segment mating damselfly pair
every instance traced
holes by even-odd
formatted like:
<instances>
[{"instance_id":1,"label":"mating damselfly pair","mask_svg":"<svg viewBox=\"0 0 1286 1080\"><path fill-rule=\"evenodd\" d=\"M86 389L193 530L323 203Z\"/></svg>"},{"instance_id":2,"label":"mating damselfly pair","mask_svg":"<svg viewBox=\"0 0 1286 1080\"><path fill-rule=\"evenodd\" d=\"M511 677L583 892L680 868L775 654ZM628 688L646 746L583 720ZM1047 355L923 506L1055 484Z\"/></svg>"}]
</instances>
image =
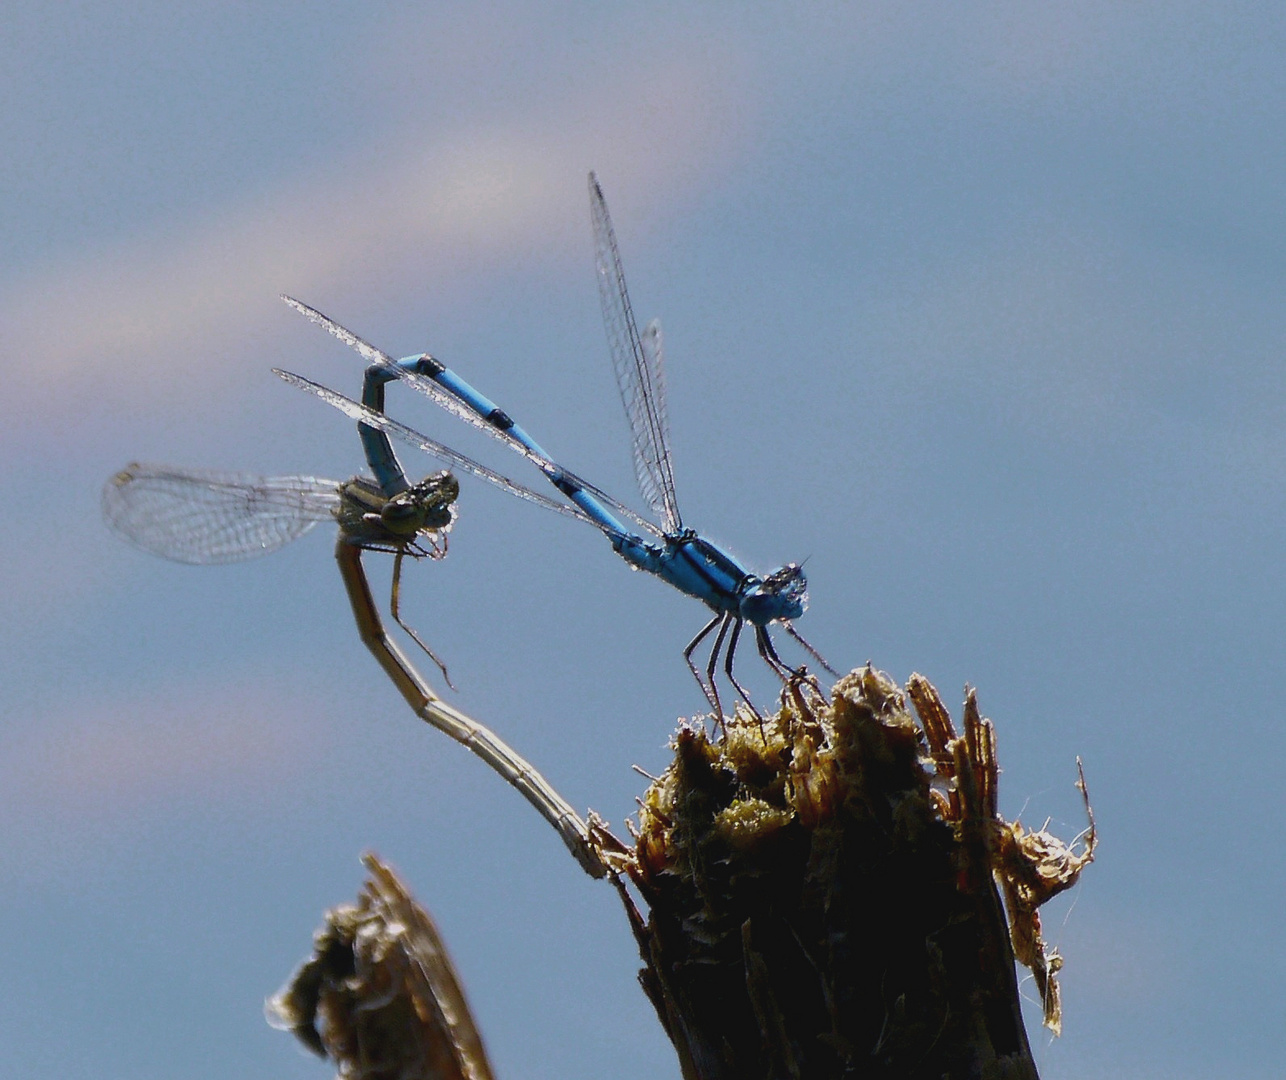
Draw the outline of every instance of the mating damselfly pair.
<instances>
[{"instance_id":1,"label":"mating damselfly pair","mask_svg":"<svg viewBox=\"0 0 1286 1080\"><path fill-rule=\"evenodd\" d=\"M433 656L398 614L398 579L403 556L441 556L459 487L444 473L412 486L393 452L388 435L430 454L460 472L476 476L518 496L595 526L627 564L654 575L705 604L714 614L684 649L683 656L717 717L723 716L715 675L722 655L724 673L741 698L755 709L732 667L742 628L751 625L760 657L785 682L806 674L779 658L768 628L777 623L827 670L833 670L792 626L808 605L806 579L799 564L789 563L764 576L754 574L723 548L683 524L676 495L670 446L660 327L655 321L639 333L627 291L616 238L597 178L589 174L591 210L600 298L618 385L632 433L632 450L639 487L659 521L649 520L560 464L502 409L428 353L395 360L314 309L288 297L282 299L356 350L367 362L361 403L301 376L273 369L286 382L311 392L357 421L373 481L357 479L344 484L301 477L267 479L132 466L110 481L103 496L107 521L128 539L154 553L188 562L212 562L249 557L276 548L328 516L338 520L341 544L396 553L391 605L396 620ZM412 386L458 418L496 438L537 467L566 501L548 498L385 415L384 386L395 379ZM716 635L702 674L691 657L712 632Z\"/></svg>"}]
</instances>

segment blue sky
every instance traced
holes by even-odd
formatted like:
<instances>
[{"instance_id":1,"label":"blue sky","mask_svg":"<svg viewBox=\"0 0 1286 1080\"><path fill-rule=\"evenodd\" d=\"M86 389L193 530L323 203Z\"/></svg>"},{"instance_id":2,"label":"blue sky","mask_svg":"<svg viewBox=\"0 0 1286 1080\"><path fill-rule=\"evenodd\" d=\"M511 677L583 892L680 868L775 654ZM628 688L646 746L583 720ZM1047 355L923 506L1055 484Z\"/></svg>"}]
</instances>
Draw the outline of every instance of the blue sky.
<instances>
[{"instance_id":1,"label":"blue sky","mask_svg":"<svg viewBox=\"0 0 1286 1080\"><path fill-rule=\"evenodd\" d=\"M686 518L761 570L807 556L813 604L799 628L841 668L870 660L899 679L919 670L956 703L969 682L998 726L1004 812L1071 838L1081 827L1074 758L1083 756L1103 843L1081 886L1045 912L1046 936L1064 952L1065 1036L1052 1042L1028 1013L1043 1077L1280 1076L1283 872L1269 845L1281 812L1283 736L1271 689L1282 671L1286 505L1285 17L1272 4L979 4L687 5L419 5L11 4L0 35L1 432L9 524L0 648L0 853L10 1007L0 1021L11 1076L128 1078L329 1075L261 1021L260 1005L305 954L322 910L354 895L368 847L396 865L445 931L500 1076L677 1076L673 1055L633 978L638 959L611 890L586 880L527 806L471 758L411 720L353 633L324 529L269 559L193 569L146 557L108 535L97 514L101 482L128 460L345 478L361 465L350 425L268 374L276 364L355 392L358 360L275 299L296 294L397 355L430 348L498 400L570 466L628 499L634 484L592 276L585 173L596 168L611 203L637 313L664 317L678 489ZM404 611L451 665L459 706L498 729L576 804L622 825L678 718L703 708L679 652L705 618L697 604L622 566L597 534L465 481L449 559L410 570ZM523 470L418 398L392 406L412 424L506 469ZM772 685L749 651L739 669L760 696Z\"/></svg>"}]
</instances>

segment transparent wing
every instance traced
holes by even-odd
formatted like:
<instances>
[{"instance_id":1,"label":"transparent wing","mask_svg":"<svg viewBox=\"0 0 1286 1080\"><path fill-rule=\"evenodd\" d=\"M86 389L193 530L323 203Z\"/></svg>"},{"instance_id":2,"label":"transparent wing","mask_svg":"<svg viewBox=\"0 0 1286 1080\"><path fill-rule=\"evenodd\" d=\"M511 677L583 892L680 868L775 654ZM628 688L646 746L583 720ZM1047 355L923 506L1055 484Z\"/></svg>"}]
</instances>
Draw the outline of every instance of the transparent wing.
<instances>
[{"instance_id":1,"label":"transparent wing","mask_svg":"<svg viewBox=\"0 0 1286 1080\"><path fill-rule=\"evenodd\" d=\"M100 499L105 522L120 536L144 550L168 559L191 564L210 564L242 560L271 552L306 533L320 521L331 520L340 502L338 482L306 476L267 477L245 474L183 469L133 463L107 480Z\"/></svg>"},{"instance_id":2,"label":"transparent wing","mask_svg":"<svg viewBox=\"0 0 1286 1080\"><path fill-rule=\"evenodd\" d=\"M284 301L311 321L322 327L355 350L369 363L378 364L464 422L484 432L534 464L553 482L563 476L622 514L647 532L664 538L664 531L606 492L567 469L525 446L511 435L487 422L458 398L429 378L402 367L387 354L366 342L355 334L317 310L291 297L282 295ZM459 453L414 432L417 437L453 454ZM514 487L535 494L513 481L505 481ZM441 457L438 451L421 446L428 453ZM308 380L301 380L313 387L318 386ZM368 421L375 427L381 426L377 421ZM342 409L334 400L325 399ZM394 428L384 428L393 435Z\"/></svg>"},{"instance_id":3,"label":"transparent wing","mask_svg":"<svg viewBox=\"0 0 1286 1080\"><path fill-rule=\"evenodd\" d=\"M296 374L275 368L273 372L287 383L313 394L353 419L365 423L433 456L459 470L483 479L515 496L562 514L600 527L576 505L557 501L524 486L450 448L335 391Z\"/></svg>"},{"instance_id":4,"label":"transparent wing","mask_svg":"<svg viewBox=\"0 0 1286 1080\"><path fill-rule=\"evenodd\" d=\"M601 187L591 171L589 181L597 276L604 322L620 394L631 430L635 474L642 494L671 535L681 529L681 522L676 500L669 435L667 404L659 322L653 321L640 338L628 296L617 242Z\"/></svg>"},{"instance_id":5,"label":"transparent wing","mask_svg":"<svg viewBox=\"0 0 1286 1080\"><path fill-rule=\"evenodd\" d=\"M317 310L293 298L283 295L282 299L293 308L355 350L369 363L379 365L432 400L447 411L466 423L485 432L526 458L547 473L560 470L557 465L526 447L507 433L489 424L463 402L431 379L402 367L391 357Z\"/></svg>"}]
</instances>

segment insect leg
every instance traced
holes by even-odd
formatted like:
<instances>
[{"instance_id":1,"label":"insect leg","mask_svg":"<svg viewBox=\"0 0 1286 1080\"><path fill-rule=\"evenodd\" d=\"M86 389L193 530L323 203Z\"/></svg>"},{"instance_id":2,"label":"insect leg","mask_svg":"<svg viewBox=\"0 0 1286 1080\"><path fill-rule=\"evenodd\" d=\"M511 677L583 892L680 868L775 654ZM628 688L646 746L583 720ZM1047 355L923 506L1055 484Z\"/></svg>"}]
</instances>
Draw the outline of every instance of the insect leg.
<instances>
[{"instance_id":1,"label":"insect leg","mask_svg":"<svg viewBox=\"0 0 1286 1080\"><path fill-rule=\"evenodd\" d=\"M731 614L725 614L722 618L721 625L709 658L706 671L709 684L713 695L715 709L719 719L720 726L725 728L723 711L718 695L714 672L717 665L721 649L729 628L733 626L734 618ZM736 619L736 630L733 637L734 642L740 627L740 620Z\"/></svg>"},{"instance_id":2,"label":"insect leg","mask_svg":"<svg viewBox=\"0 0 1286 1080\"><path fill-rule=\"evenodd\" d=\"M733 632L725 656L725 672L728 678L742 699L754 714L760 730L762 741L767 742L763 724L763 717L733 673L733 665L736 647L743 625L742 618L736 618L733 628ZM762 632L762 628L756 627L756 637Z\"/></svg>"},{"instance_id":3,"label":"insect leg","mask_svg":"<svg viewBox=\"0 0 1286 1080\"><path fill-rule=\"evenodd\" d=\"M452 690L456 689L450 679L446 666L427 644L421 638L415 630L400 617L400 578L405 549L401 548L395 553L390 604L391 613L397 623L438 667L447 684Z\"/></svg>"},{"instance_id":4,"label":"insect leg","mask_svg":"<svg viewBox=\"0 0 1286 1080\"><path fill-rule=\"evenodd\" d=\"M713 688L713 682L708 686L703 680L692 660L692 654L695 649L726 616L717 614L704 626L685 648L683 655L693 675L707 700L715 710L721 721L717 695Z\"/></svg>"},{"instance_id":5,"label":"insect leg","mask_svg":"<svg viewBox=\"0 0 1286 1080\"><path fill-rule=\"evenodd\" d=\"M840 673L830 665L820 653L796 631L791 622L787 620L781 620L782 625L788 634L794 638L827 672L834 676L839 677Z\"/></svg>"}]
</instances>

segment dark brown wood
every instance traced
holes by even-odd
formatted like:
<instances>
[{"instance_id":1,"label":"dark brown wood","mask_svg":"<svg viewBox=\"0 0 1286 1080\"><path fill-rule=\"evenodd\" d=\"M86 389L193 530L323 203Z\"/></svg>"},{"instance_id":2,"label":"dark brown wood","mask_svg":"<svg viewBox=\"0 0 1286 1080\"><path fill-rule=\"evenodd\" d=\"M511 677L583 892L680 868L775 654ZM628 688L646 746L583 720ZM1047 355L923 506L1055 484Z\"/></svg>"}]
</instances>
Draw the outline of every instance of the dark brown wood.
<instances>
[{"instance_id":1,"label":"dark brown wood","mask_svg":"<svg viewBox=\"0 0 1286 1080\"><path fill-rule=\"evenodd\" d=\"M1033 870L1042 857L995 813L995 736L969 696L965 735L958 736L933 687L916 676L905 691L869 666L840 680L828 701L805 683L793 687L780 714L763 723L743 714L717 742L699 728L683 728L675 738L675 761L644 797L631 876L648 912L645 920L622 889L645 963L640 979L676 1049L687 1080L751 1080L755 1078L1036 1078L1020 1009L1010 928L996 883L1041 877ZM1063 888L1093 854L1072 865L1061 848ZM1038 922L1027 921L1028 943L1043 958Z\"/></svg>"},{"instance_id":2,"label":"dark brown wood","mask_svg":"<svg viewBox=\"0 0 1286 1080\"><path fill-rule=\"evenodd\" d=\"M269 1017L279 1026L294 1032L307 1047L332 1060L347 1080L492 1080L493 1074L455 969L434 921L387 866L372 854L363 858L371 877L355 904L330 910L314 941L315 953L268 1004Z\"/></svg>"}]
</instances>

